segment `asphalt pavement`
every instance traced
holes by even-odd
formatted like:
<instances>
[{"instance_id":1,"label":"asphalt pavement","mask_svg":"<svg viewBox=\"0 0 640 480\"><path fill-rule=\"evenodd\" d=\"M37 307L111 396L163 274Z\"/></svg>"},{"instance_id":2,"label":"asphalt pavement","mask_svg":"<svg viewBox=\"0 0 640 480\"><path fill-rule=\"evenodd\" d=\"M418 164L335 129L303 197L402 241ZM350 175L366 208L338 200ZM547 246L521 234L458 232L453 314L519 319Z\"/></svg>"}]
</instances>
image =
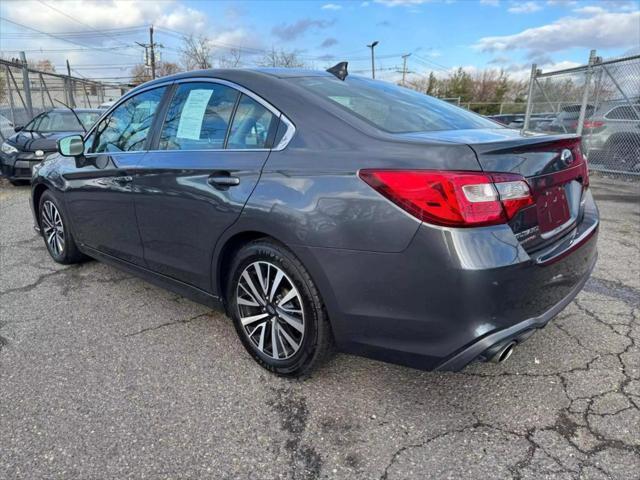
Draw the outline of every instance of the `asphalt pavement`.
<instances>
[{"instance_id":1,"label":"asphalt pavement","mask_svg":"<svg viewBox=\"0 0 640 480\"><path fill-rule=\"evenodd\" d=\"M603 217L599 243L600 259L592 278L574 302L543 330L536 333L503 364L473 364L460 373L430 373L340 354L305 381L280 379L259 368L242 347L229 320L224 315L95 261L67 267L54 264L33 228L28 205L29 187L16 188L0 181L0 478L5 479L366 479L507 478L530 479L640 479L640 185L595 178L592 185Z\"/></svg>"}]
</instances>

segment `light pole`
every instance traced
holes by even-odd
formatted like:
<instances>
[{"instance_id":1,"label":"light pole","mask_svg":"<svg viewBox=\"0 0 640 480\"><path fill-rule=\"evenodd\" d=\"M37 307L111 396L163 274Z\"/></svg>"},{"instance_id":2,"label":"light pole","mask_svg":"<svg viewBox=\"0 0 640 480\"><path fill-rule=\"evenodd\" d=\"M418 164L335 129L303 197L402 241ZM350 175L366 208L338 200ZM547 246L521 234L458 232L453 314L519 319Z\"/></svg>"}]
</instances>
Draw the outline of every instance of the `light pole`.
<instances>
[{"instance_id":1,"label":"light pole","mask_svg":"<svg viewBox=\"0 0 640 480\"><path fill-rule=\"evenodd\" d=\"M374 52L374 48L378 45L379 41L375 41L371 44L367 45L367 47L371 49L371 60L372 78L375 79L375 65Z\"/></svg>"}]
</instances>

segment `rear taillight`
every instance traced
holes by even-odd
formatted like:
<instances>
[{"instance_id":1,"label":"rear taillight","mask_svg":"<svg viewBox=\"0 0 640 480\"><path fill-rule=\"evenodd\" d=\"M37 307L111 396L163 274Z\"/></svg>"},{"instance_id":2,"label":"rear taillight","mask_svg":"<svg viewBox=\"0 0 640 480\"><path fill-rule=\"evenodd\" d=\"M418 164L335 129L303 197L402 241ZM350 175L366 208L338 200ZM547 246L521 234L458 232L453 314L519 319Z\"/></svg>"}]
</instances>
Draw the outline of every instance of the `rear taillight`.
<instances>
[{"instance_id":1,"label":"rear taillight","mask_svg":"<svg viewBox=\"0 0 640 480\"><path fill-rule=\"evenodd\" d=\"M597 129L601 128L605 126L605 122L601 121L585 121L583 125L584 130L585 129Z\"/></svg>"},{"instance_id":2,"label":"rear taillight","mask_svg":"<svg viewBox=\"0 0 640 480\"><path fill-rule=\"evenodd\" d=\"M489 174L469 172L417 170L382 170L366 169L359 172L360 178L384 196L409 213L423 221L441 226L467 227L498 224L507 222L521 209L534 203L528 184L522 176L514 174Z\"/></svg>"}]
</instances>

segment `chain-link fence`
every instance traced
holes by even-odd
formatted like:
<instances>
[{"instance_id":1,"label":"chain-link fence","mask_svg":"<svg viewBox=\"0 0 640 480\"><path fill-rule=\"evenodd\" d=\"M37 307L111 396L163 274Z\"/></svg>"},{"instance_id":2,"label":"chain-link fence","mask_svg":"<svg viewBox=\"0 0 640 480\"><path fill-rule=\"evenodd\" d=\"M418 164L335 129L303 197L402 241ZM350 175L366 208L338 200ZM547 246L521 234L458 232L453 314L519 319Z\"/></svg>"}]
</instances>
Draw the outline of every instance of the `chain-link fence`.
<instances>
[{"instance_id":1,"label":"chain-link fence","mask_svg":"<svg viewBox=\"0 0 640 480\"><path fill-rule=\"evenodd\" d=\"M589 161L591 170L622 176L626 178L640 180L640 55L607 60L600 59L592 50L588 64L580 67L554 72L542 72L533 65L524 125L524 129L555 133L574 133L583 136L583 147Z\"/></svg>"},{"instance_id":2,"label":"chain-link fence","mask_svg":"<svg viewBox=\"0 0 640 480\"><path fill-rule=\"evenodd\" d=\"M117 99L125 92L119 85L111 85L82 78L49 72L44 72L30 68L20 61L9 61L0 59L0 142L14 133L14 127L23 126L35 116L44 111L54 108L64 108L63 104L76 108L97 108L102 102Z\"/></svg>"}]
</instances>

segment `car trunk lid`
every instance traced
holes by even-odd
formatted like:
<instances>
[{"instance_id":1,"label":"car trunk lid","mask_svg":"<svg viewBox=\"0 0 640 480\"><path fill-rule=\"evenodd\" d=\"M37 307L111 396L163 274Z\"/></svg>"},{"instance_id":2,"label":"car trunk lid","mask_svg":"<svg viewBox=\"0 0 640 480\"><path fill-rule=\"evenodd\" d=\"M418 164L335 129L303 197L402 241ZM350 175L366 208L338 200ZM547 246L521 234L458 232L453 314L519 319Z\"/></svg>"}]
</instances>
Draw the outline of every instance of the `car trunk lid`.
<instances>
[{"instance_id":1,"label":"car trunk lid","mask_svg":"<svg viewBox=\"0 0 640 480\"><path fill-rule=\"evenodd\" d=\"M504 129L493 129L489 130L463 130L406 134L405 137L426 139L466 144L476 153L480 166L484 172L518 174L525 178L530 187L534 203L518 212L509 222L511 227L525 249L531 251L545 246L561 236L579 223L581 212L581 202L584 190L588 185L588 176L586 162L580 148L580 138L574 135L554 135L524 134L516 130Z\"/></svg>"}]
</instances>

